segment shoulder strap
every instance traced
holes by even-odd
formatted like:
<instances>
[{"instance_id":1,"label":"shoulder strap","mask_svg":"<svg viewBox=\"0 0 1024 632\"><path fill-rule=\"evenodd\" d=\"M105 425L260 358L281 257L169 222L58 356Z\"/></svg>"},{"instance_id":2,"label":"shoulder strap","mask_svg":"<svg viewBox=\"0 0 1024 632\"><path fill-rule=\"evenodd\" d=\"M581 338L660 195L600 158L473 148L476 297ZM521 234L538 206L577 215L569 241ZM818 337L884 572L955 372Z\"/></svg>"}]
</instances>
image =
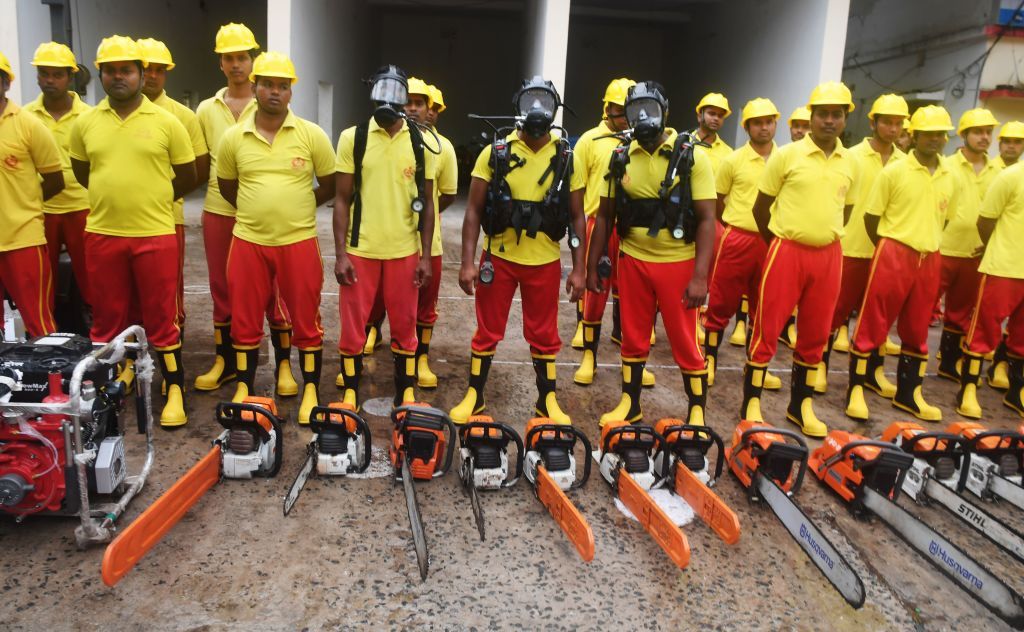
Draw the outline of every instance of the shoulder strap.
<instances>
[{"instance_id":1,"label":"shoulder strap","mask_svg":"<svg viewBox=\"0 0 1024 632\"><path fill-rule=\"evenodd\" d=\"M417 190L417 197L423 204L423 209L426 209L425 200L426 196L425 185L425 157L422 133L417 125L412 122L407 122L415 163L415 172L414 177ZM418 221L418 229L422 230L424 219L421 211Z\"/></svg>"},{"instance_id":2,"label":"shoulder strap","mask_svg":"<svg viewBox=\"0 0 1024 632\"><path fill-rule=\"evenodd\" d=\"M355 127L355 133L353 151L354 167L352 213L350 247L358 247L362 205L361 185L362 175L362 163L367 145L369 124L367 120Z\"/></svg>"}]
</instances>

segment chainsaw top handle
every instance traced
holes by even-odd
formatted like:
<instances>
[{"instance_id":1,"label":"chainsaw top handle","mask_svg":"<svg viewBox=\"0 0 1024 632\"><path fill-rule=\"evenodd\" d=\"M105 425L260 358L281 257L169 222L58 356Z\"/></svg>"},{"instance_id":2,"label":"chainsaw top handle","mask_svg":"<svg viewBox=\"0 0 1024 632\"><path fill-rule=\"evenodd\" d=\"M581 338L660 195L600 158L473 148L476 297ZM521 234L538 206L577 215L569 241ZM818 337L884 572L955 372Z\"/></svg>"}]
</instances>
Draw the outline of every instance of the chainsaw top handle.
<instances>
[{"instance_id":1,"label":"chainsaw top handle","mask_svg":"<svg viewBox=\"0 0 1024 632\"><path fill-rule=\"evenodd\" d=\"M466 447L467 441L477 441L491 443L500 449L504 449L510 441L516 445L515 473L513 477L502 482L501 488L512 487L522 476L525 453L523 442L518 433L506 424L498 422L471 421L459 427L458 434L461 446ZM475 429L479 433L473 433Z\"/></svg>"},{"instance_id":2,"label":"chainsaw top handle","mask_svg":"<svg viewBox=\"0 0 1024 632\"><path fill-rule=\"evenodd\" d=\"M372 439L370 429L367 422L355 412L349 409L336 406L315 406L310 413L310 429L317 435L328 433L340 433L346 436L361 435L364 441L364 451L362 462L357 465L356 472L363 472L369 467L372 454ZM349 429L349 421L355 427L355 433Z\"/></svg>"},{"instance_id":3,"label":"chainsaw top handle","mask_svg":"<svg viewBox=\"0 0 1024 632\"><path fill-rule=\"evenodd\" d=\"M393 409L391 413L391 419L395 427L395 432L404 436L412 429L421 428L429 431L442 432L448 435L443 464L434 471L433 478L437 478L447 473L453 461L456 432L455 427L449 416L441 410L433 407L420 405L403 405ZM403 454L404 459L408 454Z\"/></svg>"},{"instance_id":4,"label":"chainsaw top handle","mask_svg":"<svg viewBox=\"0 0 1024 632\"><path fill-rule=\"evenodd\" d=\"M669 452L675 455L680 461L685 463L682 452L685 448L690 447L697 448L705 457L712 444L717 448L715 469L713 478L709 482L709 486L721 476L724 466L724 441L711 427L685 424L668 426L662 429L661 436L665 439L659 451ZM669 459L663 459L667 471ZM665 471L662 477L668 477L671 472Z\"/></svg>"},{"instance_id":5,"label":"chainsaw top handle","mask_svg":"<svg viewBox=\"0 0 1024 632\"><path fill-rule=\"evenodd\" d=\"M758 460L758 470L764 465L761 457L767 457L776 460L793 462L798 460L799 466L797 474L789 490L790 495L797 493L801 486L808 467L809 452L805 441L801 435L791 430L767 426L761 426L752 428L743 432L737 445L733 447L733 456L745 449L750 449L752 456ZM754 438L760 434L775 434L783 437L783 441L772 441L766 448L759 445L751 445ZM787 438L795 441L796 445L786 442Z\"/></svg>"},{"instance_id":6,"label":"chainsaw top handle","mask_svg":"<svg viewBox=\"0 0 1024 632\"><path fill-rule=\"evenodd\" d=\"M971 454L970 449L970 441L964 436L946 432L934 431L936 432L921 432L910 437L903 437L900 447L909 454L922 458L935 468L934 459L945 457L951 458L960 473L956 486L957 491L961 491L965 488L968 475ZM923 444L926 440L933 440L930 447Z\"/></svg>"},{"instance_id":7,"label":"chainsaw top handle","mask_svg":"<svg viewBox=\"0 0 1024 632\"><path fill-rule=\"evenodd\" d=\"M986 430L977 434L968 440L967 449L970 453L997 456L1004 454L1024 454L1024 434L1011 430ZM993 443L992 439L998 440Z\"/></svg>"},{"instance_id":8,"label":"chainsaw top handle","mask_svg":"<svg viewBox=\"0 0 1024 632\"><path fill-rule=\"evenodd\" d=\"M571 453L574 449L578 439L583 445L585 453L583 460L584 468L582 476L576 478L570 488L574 490L583 486L589 478L591 471L591 458L592 447L587 436L572 424L538 424L529 429L524 441L531 451L539 451L544 447L563 448Z\"/></svg>"},{"instance_id":9,"label":"chainsaw top handle","mask_svg":"<svg viewBox=\"0 0 1024 632\"><path fill-rule=\"evenodd\" d=\"M268 441L270 437L270 429L276 430L278 437L281 437L281 428L279 419L263 406L245 403L239 403L219 402L216 407L216 419L221 426L228 430L244 427L255 431L262 441ZM251 417L246 417L243 413L250 413Z\"/></svg>"}]
</instances>

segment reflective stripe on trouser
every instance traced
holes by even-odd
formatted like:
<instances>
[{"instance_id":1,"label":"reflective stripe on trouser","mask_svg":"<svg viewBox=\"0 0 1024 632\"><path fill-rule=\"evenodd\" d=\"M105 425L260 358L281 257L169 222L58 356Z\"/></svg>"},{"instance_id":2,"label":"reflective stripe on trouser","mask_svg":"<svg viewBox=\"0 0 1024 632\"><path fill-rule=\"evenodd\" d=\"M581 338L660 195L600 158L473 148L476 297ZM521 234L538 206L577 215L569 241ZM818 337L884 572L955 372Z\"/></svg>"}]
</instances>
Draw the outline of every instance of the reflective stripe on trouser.
<instances>
[{"instance_id":1,"label":"reflective stripe on trouser","mask_svg":"<svg viewBox=\"0 0 1024 632\"><path fill-rule=\"evenodd\" d=\"M177 245L175 234L147 237L119 237L86 232L86 249L87 272L95 301L93 305L93 323L90 335L94 342L107 342L122 331L138 315L151 345L159 349L171 347L179 343L180 330L176 322L177 308ZM133 304L137 296L138 306Z\"/></svg>"},{"instance_id":2,"label":"reflective stripe on trouser","mask_svg":"<svg viewBox=\"0 0 1024 632\"><path fill-rule=\"evenodd\" d=\"M353 285L339 287L339 308L341 333L339 348L341 354L351 356L361 354L366 340L365 325L368 321L377 293L382 290L385 308L390 327L391 349L413 354L417 346L416 325L417 298L418 288L413 284L415 271L419 258L418 253L395 259L374 259L348 254L355 271L357 282Z\"/></svg>"},{"instance_id":3,"label":"reflective stripe on trouser","mask_svg":"<svg viewBox=\"0 0 1024 632\"><path fill-rule=\"evenodd\" d=\"M609 294L617 295L617 270L619 262L619 237L617 231L612 227L609 232L609 237L607 247L607 254L611 261L611 276L603 281L604 291L599 293L595 293L588 290L584 292L583 303L583 320L590 322L600 322L603 317ZM587 242L589 250L590 237L597 220L590 216L587 220Z\"/></svg>"},{"instance_id":4,"label":"reflective stripe on trouser","mask_svg":"<svg viewBox=\"0 0 1024 632\"><path fill-rule=\"evenodd\" d=\"M694 270L695 260L675 262L646 262L624 254L619 261L620 301L622 336L621 354L624 359L633 360L647 359L650 347L650 334L656 314L660 310L663 325L667 333L674 360L681 370L691 372L705 370L704 357L697 339L698 309L685 307L684 295Z\"/></svg>"},{"instance_id":5,"label":"reflective stripe on trouser","mask_svg":"<svg viewBox=\"0 0 1024 632\"><path fill-rule=\"evenodd\" d=\"M1024 358L1024 280L983 274L980 281L973 318L967 332L965 343L967 350L974 354L984 355L996 349L1002 337L1002 322L1009 317L1008 327L1007 348L1010 353Z\"/></svg>"},{"instance_id":6,"label":"reflective stripe on trouser","mask_svg":"<svg viewBox=\"0 0 1024 632\"><path fill-rule=\"evenodd\" d=\"M842 263L841 247L838 241L822 247L808 246L795 241L775 238L769 246L757 295L758 309L754 319L749 356L753 363L766 366L775 355L779 336L796 306L798 311L797 322L798 337L793 358L806 365L815 365L821 361L824 348L829 338L831 322L839 292Z\"/></svg>"},{"instance_id":7,"label":"reflective stripe on trouser","mask_svg":"<svg viewBox=\"0 0 1024 632\"><path fill-rule=\"evenodd\" d=\"M31 338L55 332L57 327L53 314L54 301L53 278L46 246L41 245L0 252L0 319L3 315L3 295L5 289L11 296L20 311L27 332Z\"/></svg>"},{"instance_id":8,"label":"reflective stripe on trouser","mask_svg":"<svg viewBox=\"0 0 1024 632\"><path fill-rule=\"evenodd\" d=\"M880 347L885 341L890 329L895 321L904 352L923 355L928 353L927 339L931 317L940 277L941 257L939 253L921 253L895 240L882 237L876 248L864 299L861 306L856 329L852 337L851 349L866 354Z\"/></svg>"},{"instance_id":9,"label":"reflective stripe on trouser","mask_svg":"<svg viewBox=\"0 0 1024 632\"><path fill-rule=\"evenodd\" d=\"M726 226L722 221L716 219L714 223L715 229L715 241L709 268L710 272L708 281L710 287L710 284L713 279L713 272L715 269L719 252L723 242Z\"/></svg>"},{"instance_id":10,"label":"reflective stripe on trouser","mask_svg":"<svg viewBox=\"0 0 1024 632\"><path fill-rule=\"evenodd\" d=\"M511 304L517 287L520 291L523 323L523 334L534 355L555 355L561 347L557 324L558 304L561 285L561 262L555 261L540 265L523 265L492 256L495 276L491 284L477 284L475 302L477 326L471 345L474 352L481 353L493 352L505 334Z\"/></svg>"},{"instance_id":11,"label":"reflective stripe on trouser","mask_svg":"<svg viewBox=\"0 0 1024 632\"><path fill-rule=\"evenodd\" d=\"M208 268L209 288L213 306L213 319L215 323L227 323L232 320L227 277L227 261L232 239L232 233L235 223L235 218L204 211L202 219L203 237ZM285 302L280 299L280 293L275 283L272 295L265 308L266 318L272 327L282 329L291 327L290 317Z\"/></svg>"},{"instance_id":12,"label":"reflective stripe on trouser","mask_svg":"<svg viewBox=\"0 0 1024 632\"><path fill-rule=\"evenodd\" d=\"M85 227L89 209L64 213L44 213L44 227L51 270L55 279L58 273L58 262L62 245L66 248L71 261L72 267L79 292L84 302L88 305L92 305L85 258Z\"/></svg>"},{"instance_id":13,"label":"reflective stripe on trouser","mask_svg":"<svg viewBox=\"0 0 1024 632\"><path fill-rule=\"evenodd\" d=\"M840 290L833 316L831 326L831 331L835 331L844 325L848 325L853 310L859 308L863 300L871 268L871 258L848 257L844 256L842 262L842 274L840 284Z\"/></svg>"},{"instance_id":14,"label":"reflective stripe on trouser","mask_svg":"<svg viewBox=\"0 0 1024 632\"><path fill-rule=\"evenodd\" d=\"M177 296L177 320L179 327L184 327L186 316L184 301L184 268L185 246L185 229L184 225L175 224L178 261Z\"/></svg>"},{"instance_id":15,"label":"reflective stripe on trouser","mask_svg":"<svg viewBox=\"0 0 1024 632\"><path fill-rule=\"evenodd\" d=\"M978 270L981 258L953 257L942 255L939 286L937 294L940 298L945 294L944 309L944 324L964 333L970 325L981 276Z\"/></svg>"},{"instance_id":16,"label":"reflective stripe on trouser","mask_svg":"<svg viewBox=\"0 0 1024 632\"><path fill-rule=\"evenodd\" d=\"M741 304L743 295L748 296L748 313L752 318L756 311L756 297L767 246L760 234L731 226L726 226L711 275L708 304L704 325L706 330L720 332L725 328L736 313Z\"/></svg>"}]
</instances>

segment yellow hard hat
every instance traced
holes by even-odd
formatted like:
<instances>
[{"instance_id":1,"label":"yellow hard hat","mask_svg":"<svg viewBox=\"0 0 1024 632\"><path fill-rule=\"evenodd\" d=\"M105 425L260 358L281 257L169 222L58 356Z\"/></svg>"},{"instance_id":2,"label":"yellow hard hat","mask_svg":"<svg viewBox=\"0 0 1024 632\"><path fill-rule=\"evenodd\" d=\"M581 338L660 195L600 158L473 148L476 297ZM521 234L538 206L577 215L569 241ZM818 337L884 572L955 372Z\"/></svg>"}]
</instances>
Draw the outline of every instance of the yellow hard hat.
<instances>
[{"instance_id":1,"label":"yellow hard hat","mask_svg":"<svg viewBox=\"0 0 1024 632\"><path fill-rule=\"evenodd\" d=\"M259 49L259 44L256 42L255 37L251 30L243 24L237 23L230 23L220 27L216 35L214 52L219 54Z\"/></svg>"},{"instance_id":2,"label":"yellow hard hat","mask_svg":"<svg viewBox=\"0 0 1024 632\"><path fill-rule=\"evenodd\" d=\"M966 130L973 127L980 127L995 126L1000 123L989 110L982 108L975 108L967 111L960 117L957 129L957 134L960 135Z\"/></svg>"},{"instance_id":3,"label":"yellow hard hat","mask_svg":"<svg viewBox=\"0 0 1024 632\"><path fill-rule=\"evenodd\" d=\"M418 94L426 97L428 107L432 106L433 102L430 90L428 84L424 81L415 77L409 77L407 81L408 85L407 90L408 95Z\"/></svg>"},{"instance_id":4,"label":"yellow hard hat","mask_svg":"<svg viewBox=\"0 0 1024 632\"><path fill-rule=\"evenodd\" d=\"M275 51L267 51L257 56L253 64L253 69L249 78L250 82L255 82L255 77L260 76L286 78L291 80L291 84L295 84L298 80L294 66L291 60L285 54Z\"/></svg>"},{"instance_id":5,"label":"yellow hard hat","mask_svg":"<svg viewBox=\"0 0 1024 632\"><path fill-rule=\"evenodd\" d=\"M902 124L903 129L909 132L911 128L910 119L909 117L903 120L903 126Z\"/></svg>"},{"instance_id":6,"label":"yellow hard hat","mask_svg":"<svg viewBox=\"0 0 1024 632\"><path fill-rule=\"evenodd\" d=\"M77 62L73 53L66 45L51 41L39 45L35 52L31 65L58 68L69 68L74 72L78 72Z\"/></svg>"},{"instance_id":7,"label":"yellow hard hat","mask_svg":"<svg viewBox=\"0 0 1024 632\"><path fill-rule=\"evenodd\" d=\"M166 65L168 70L172 70L175 66L170 52L167 46L161 41L151 38L145 38L136 41L144 61L148 64L153 63Z\"/></svg>"},{"instance_id":8,"label":"yellow hard hat","mask_svg":"<svg viewBox=\"0 0 1024 632\"><path fill-rule=\"evenodd\" d=\"M809 122L810 118L810 111L807 107L801 106L794 109L788 120L788 124L791 126L794 121L800 121Z\"/></svg>"},{"instance_id":9,"label":"yellow hard hat","mask_svg":"<svg viewBox=\"0 0 1024 632\"><path fill-rule=\"evenodd\" d=\"M703 108L710 106L718 107L726 111L725 118L732 114L727 98L723 94L711 92L707 94L700 100L695 109L696 113L699 114Z\"/></svg>"},{"instance_id":10,"label":"yellow hard hat","mask_svg":"<svg viewBox=\"0 0 1024 632\"><path fill-rule=\"evenodd\" d=\"M603 98L603 102L605 107L610 103L624 106L628 93L629 89L637 83L629 78L618 78L611 81L606 88Z\"/></svg>"},{"instance_id":11,"label":"yellow hard hat","mask_svg":"<svg viewBox=\"0 0 1024 632\"><path fill-rule=\"evenodd\" d=\"M0 71L3 71L8 77L10 81L14 81L14 74L12 71L10 62L4 54L0 51Z\"/></svg>"},{"instance_id":12,"label":"yellow hard hat","mask_svg":"<svg viewBox=\"0 0 1024 632\"><path fill-rule=\"evenodd\" d=\"M953 129L953 125L948 112L941 106L929 105L917 109L911 118L911 129L915 132L926 132L949 131Z\"/></svg>"},{"instance_id":13,"label":"yellow hard hat","mask_svg":"<svg viewBox=\"0 0 1024 632\"><path fill-rule=\"evenodd\" d=\"M749 119L768 116L773 116L777 119L780 115L775 105L770 99L764 98L756 98L747 102L742 111L741 126L744 126Z\"/></svg>"},{"instance_id":14,"label":"yellow hard hat","mask_svg":"<svg viewBox=\"0 0 1024 632\"><path fill-rule=\"evenodd\" d=\"M868 118L872 120L878 115L885 115L910 117L908 105L903 97L895 94L883 94L875 100L868 114Z\"/></svg>"},{"instance_id":15,"label":"yellow hard hat","mask_svg":"<svg viewBox=\"0 0 1024 632\"><path fill-rule=\"evenodd\" d=\"M1004 124L1000 130L998 137L1000 139L1007 138L1024 139L1024 123L1017 121L1011 121Z\"/></svg>"},{"instance_id":16,"label":"yellow hard hat","mask_svg":"<svg viewBox=\"0 0 1024 632\"><path fill-rule=\"evenodd\" d=\"M103 63L122 61L140 61L144 67L149 64L143 59L141 51L136 41L129 37L117 35L113 35L105 38L99 44L94 64L98 70Z\"/></svg>"},{"instance_id":17,"label":"yellow hard hat","mask_svg":"<svg viewBox=\"0 0 1024 632\"><path fill-rule=\"evenodd\" d=\"M430 93L431 107L436 107L439 114L440 113L447 109L443 99L443 94L441 90L432 84L427 86Z\"/></svg>"},{"instance_id":18,"label":"yellow hard hat","mask_svg":"<svg viewBox=\"0 0 1024 632\"><path fill-rule=\"evenodd\" d=\"M812 109L815 105L842 105L847 107L847 112L852 112L855 108L852 98L851 92L847 86L841 82L833 81L822 83L815 87L811 94L807 105L808 109Z\"/></svg>"}]
</instances>

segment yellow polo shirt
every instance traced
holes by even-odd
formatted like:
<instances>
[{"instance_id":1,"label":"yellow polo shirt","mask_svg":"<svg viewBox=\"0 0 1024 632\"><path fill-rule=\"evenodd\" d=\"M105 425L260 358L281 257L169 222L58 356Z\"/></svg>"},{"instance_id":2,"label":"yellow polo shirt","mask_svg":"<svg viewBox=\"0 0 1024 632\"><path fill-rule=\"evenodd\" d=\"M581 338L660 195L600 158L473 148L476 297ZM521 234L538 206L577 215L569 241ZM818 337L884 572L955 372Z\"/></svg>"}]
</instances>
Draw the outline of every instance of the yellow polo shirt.
<instances>
[{"instance_id":1,"label":"yellow polo shirt","mask_svg":"<svg viewBox=\"0 0 1024 632\"><path fill-rule=\"evenodd\" d=\"M570 189L574 191L584 188L584 212L589 217L594 217L598 210L601 196L608 196L609 182L606 178L613 150L620 144L620 139L610 135L614 132L609 128L606 122L601 123L582 134L577 141L574 150L574 166Z\"/></svg>"},{"instance_id":2,"label":"yellow polo shirt","mask_svg":"<svg viewBox=\"0 0 1024 632\"><path fill-rule=\"evenodd\" d=\"M726 196L725 206L722 221L727 224L744 230L756 232L758 230L752 211L757 195L759 182L767 161L748 142L724 158L715 170L716 190L718 194ZM772 154L778 147L772 142Z\"/></svg>"},{"instance_id":3,"label":"yellow polo shirt","mask_svg":"<svg viewBox=\"0 0 1024 632\"><path fill-rule=\"evenodd\" d=\"M975 173L973 165L965 158L960 149L944 159L947 165L960 179L960 183L963 193L959 198L955 216L946 228L943 234L940 251L944 256L966 258L974 257L974 253L982 244L977 228L978 212L987 191L994 178L1001 170L1001 160L997 163L995 159L988 159L980 173Z\"/></svg>"},{"instance_id":4,"label":"yellow polo shirt","mask_svg":"<svg viewBox=\"0 0 1024 632\"><path fill-rule=\"evenodd\" d=\"M1024 280L1024 257L1021 257L1021 240L1024 235L1024 163L1018 162L1002 171L992 181L979 212L979 216L997 221L979 267L980 272L991 275Z\"/></svg>"},{"instance_id":5,"label":"yellow polo shirt","mask_svg":"<svg viewBox=\"0 0 1024 632\"><path fill-rule=\"evenodd\" d=\"M760 192L777 198L768 228L778 237L814 247L821 247L832 243L843 236L844 206L855 202L856 166L847 149L838 140L832 154L827 158L808 133L803 139L779 148L768 160L758 188Z\"/></svg>"},{"instance_id":6,"label":"yellow polo shirt","mask_svg":"<svg viewBox=\"0 0 1024 632\"><path fill-rule=\"evenodd\" d=\"M697 150L705 152L710 159L712 167L715 173L719 169L721 162L731 154L733 150L729 145L722 140L719 134L716 134L715 140L711 143L709 147L698 146Z\"/></svg>"},{"instance_id":7,"label":"yellow polo shirt","mask_svg":"<svg viewBox=\"0 0 1024 632\"><path fill-rule=\"evenodd\" d=\"M89 209L88 191L79 184L74 175L68 153L71 129L78 116L92 108L81 100L77 92L69 91L72 101L71 110L64 114L58 121L44 108L42 95L24 106L24 110L33 114L50 130L61 152L61 159L65 188L55 196L43 203L43 211L47 213L58 214Z\"/></svg>"},{"instance_id":8,"label":"yellow polo shirt","mask_svg":"<svg viewBox=\"0 0 1024 632\"><path fill-rule=\"evenodd\" d=\"M403 121L401 129L393 138L371 118L369 124L367 143L362 163L362 208L358 248L347 247L347 251L358 256L373 259L396 259L418 253L420 249L418 227L419 217L410 207L417 194L415 179L416 164L407 122ZM335 170L340 173L355 174L354 150L355 126L342 131L338 141ZM426 180L434 180L437 167L437 157L425 148L424 153ZM350 221L346 244L351 244L353 204L350 210Z\"/></svg>"},{"instance_id":9,"label":"yellow polo shirt","mask_svg":"<svg viewBox=\"0 0 1024 632\"><path fill-rule=\"evenodd\" d=\"M439 256L443 254L439 201L440 195L456 195L458 185L458 169L457 158L454 147L450 140L438 133L441 144L441 154L437 158L434 193L435 223L431 251L431 256ZM432 144L433 140L429 134L425 134L425 142Z\"/></svg>"},{"instance_id":10,"label":"yellow polo shirt","mask_svg":"<svg viewBox=\"0 0 1024 632\"><path fill-rule=\"evenodd\" d=\"M507 180L513 200L537 202L542 201L554 178L554 174L549 174L540 182L557 150L557 134L553 132L548 143L535 153L518 136L514 130L506 137L513 157L517 156L525 162L508 174ZM484 249L490 248L493 256L524 265L541 265L560 260L560 246L541 231L533 238L528 237L524 230L517 243L516 231L511 227L493 239L485 236ZM493 173L490 163L492 145L488 145L480 152L471 175L489 183ZM487 221L482 217L481 222Z\"/></svg>"},{"instance_id":11,"label":"yellow polo shirt","mask_svg":"<svg viewBox=\"0 0 1024 632\"><path fill-rule=\"evenodd\" d=\"M227 88L225 87L217 91L215 95L201 102L197 108L196 113L210 156L210 173L203 210L219 215L230 216L235 216L236 209L220 195L217 181L216 150L225 131L230 127L236 124L236 120L224 99ZM256 101L254 97L241 113L239 120L254 113L256 106Z\"/></svg>"},{"instance_id":12,"label":"yellow polo shirt","mask_svg":"<svg viewBox=\"0 0 1024 632\"><path fill-rule=\"evenodd\" d=\"M669 157L677 137L677 131L668 127L666 140L658 147L653 155L647 152L635 139L629 147L629 160L622 181L623 190L632 199L657 198L667 171ZM647 262L675 262L693 259L696 253L696 242L688 244L671 236L671 227L661 229L656 237L647 236L648 227L634 226L620 243L620 250L633 257ZM704 151L694 151L694 164L690 175L691 195L693 200L717 200L711 158ZM678 183L678 176L674 182Z\"/></svg>"},{"instance_id":13,"label":"yellow polo shirt","mask_svg":"<svg viewBox=\"0 0 1024 632\"><path fill-rule=\"evenodd\" d=\"M911 151L907 158L888 165L880 172L863 206L863 214L880 216L878 231L879 236L895 240L921 253L935 253L939 248L945 223L955 216L958 196L960 192L959 180L940 157L938 166L933 174L919 162L915 152Z\"/></svg>"},{"instance_id":14,"label":"yellow polo shirt","mask_svg":"<svg viewBox=\"0 0 1024 632\"><path fill-rule=\"evenodd\" d=\"M91 110L80 115L72 129L69 154L73 159L90 162L89 192L91 209L86 226L87 232L116 236L141 237L174 234L172 165L183 165L194 161L195 157L186 129L174 116L143 97L140 106L123 121L111 107L106 98Z\"/></svg>"},{"instance_id":15,"label":"yellow polo shirt","mask_svg":"<svg viewBox=\"0 0 1024 632\"><path fill-rule=\"evenodd\" d=\"M188 133L194 154L198 157L209 153L208 148L197 115L184 105L169 97L165 90L153 103L174 115L185 128ZM173 208L176 225L184 225L184 198L175 199Z\"/></svg>"},{"instance_id":16,"label":"yellow polo shirt","mask_svg":"<svg viewBox=\"0 0 1024 632\"><path fill-rule=\"evenodd\" d=\"M60 172L62 164L61 152L53 136L37 117L26 113L13 101L9 100L0 118L0 225L0 252L8 251L45 244L42 191L38 175Z\"/></svg>"},{"instance_id":17,"label":"yellow polo shirt","mask_svg":"<svg viewBox=\"0 0 1024 632\"><path fill-rule=\"evenodd\" d=\"M217 177L227 180L238 180L237 212L233 235L246 241L266 246L285 246L317 236L314 174L318 180L334 177L334 152L330 140L322 128L289 112L271 144L256 129L254 113L245 117L224 133L218 151Z\"/></svg>"},{"instance_id":18,"label":"yellow polo shirt","mask_svg":"<svg viewBox=\"0 0 1024 632\"><path fill-rule=\"evenodd\" d=\"M868 235L863 218L864 212L864 203L878 175L884 167L893 162L905 158L906 154L895 145L887 163L883 165L881 154L873 149L867 137L862 142L850 148L849 153L857 165L857 200L854 204L849 221L847 222L841 243L844 256L854 258L864 258L869 259L873 257L875 247Z\"/></svg>"}]
</instances>

